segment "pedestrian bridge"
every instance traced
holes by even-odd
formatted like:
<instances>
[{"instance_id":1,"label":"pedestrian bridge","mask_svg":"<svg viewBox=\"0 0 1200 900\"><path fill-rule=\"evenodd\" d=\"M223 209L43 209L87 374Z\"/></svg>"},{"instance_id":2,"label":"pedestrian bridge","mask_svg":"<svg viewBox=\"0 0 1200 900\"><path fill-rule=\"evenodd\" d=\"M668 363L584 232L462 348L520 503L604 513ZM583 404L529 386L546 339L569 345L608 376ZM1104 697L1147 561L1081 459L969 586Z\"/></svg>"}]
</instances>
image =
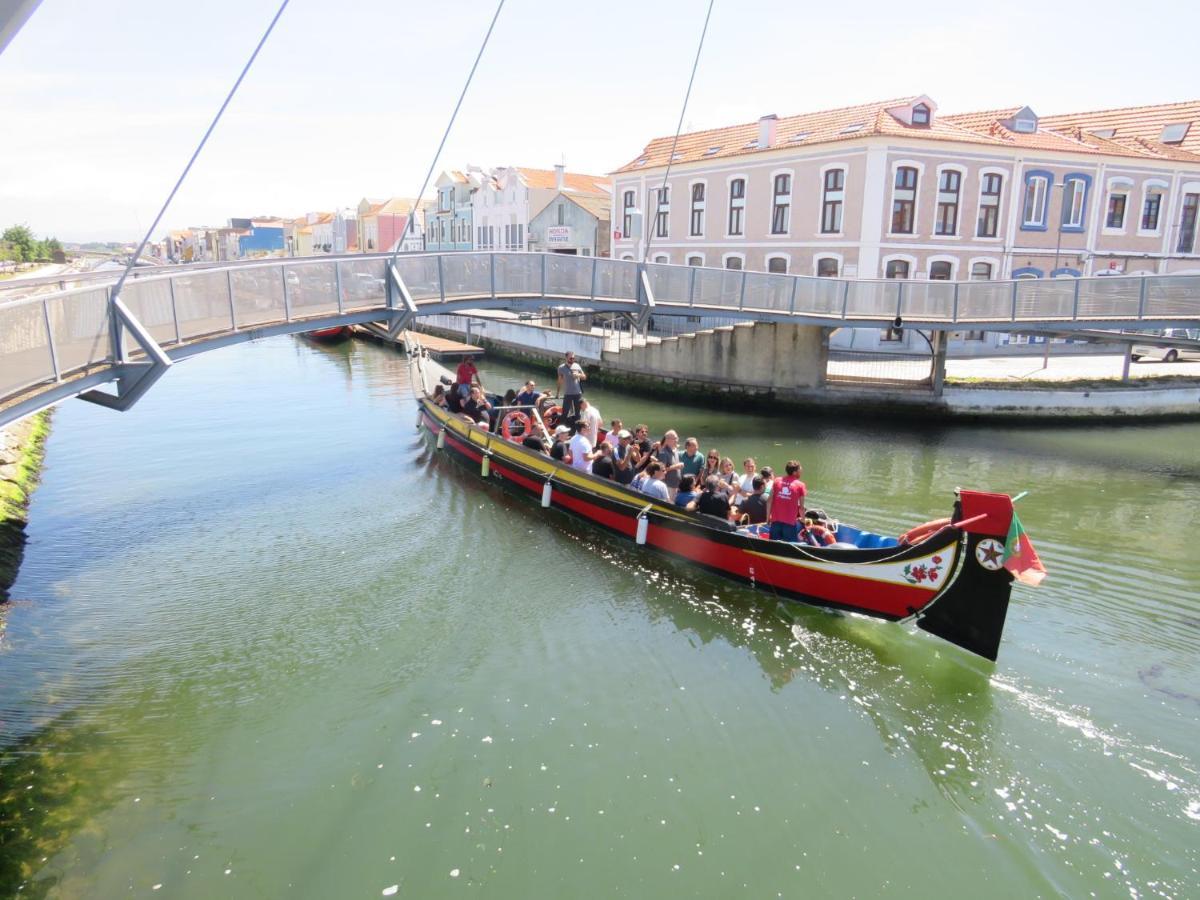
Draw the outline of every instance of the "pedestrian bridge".
<instances>
[{"instance_id":1,"label":"pedestrian bridge","mask_svg":"<svg viewBox=\"0 0 1200 900\"><path fill-rule=\"evenodd\" d=\"M975 282L833 279L659 264L555 254L454 252L450 253L273 259L229 264L165 267L126 281L119 296L111 295L118 273L109 281L0 303L0 426L74 395L118 409L132 405L172 363L198 353L257 338L373 321L386 322L395 335L416 317L483 308L521 310L555 306L624 314L643 325L649 315L717 315L728 318L833 327L911 327L941 330L1059 331L1188 327L1200 324L1200 275L1147 275ZM114 395L96 389L111 381L118 387Z\"/></svg>"}]
</instances>

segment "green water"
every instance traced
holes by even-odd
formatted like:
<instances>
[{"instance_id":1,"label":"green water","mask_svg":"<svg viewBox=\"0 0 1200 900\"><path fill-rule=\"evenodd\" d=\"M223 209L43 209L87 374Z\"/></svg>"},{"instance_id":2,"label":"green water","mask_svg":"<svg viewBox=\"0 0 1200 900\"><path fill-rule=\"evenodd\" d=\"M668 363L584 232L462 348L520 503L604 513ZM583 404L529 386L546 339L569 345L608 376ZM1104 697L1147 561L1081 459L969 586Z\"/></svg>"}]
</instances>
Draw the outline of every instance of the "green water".
<instances>
[{"instance_id":1,"label":"green water","mask_svg":"<svg viewBox=\"0 0 1200 900\"><path fill-rule=\"evenodd\" d=\"M901 627L790 606L656 556L489 485L435 451L413 429L415 409L401 357L374 344L325 349L283 338L221 351L178 366L129 414L71 402L58 411L0 657L0 895L67 897L385 897L650 897L1197 896L1200 859L1200 564L1192 547L1200 509L1200 425L1107 429L950 429L700 410L599 391L591 395L604 415L692 434L736 459L802 460L814 501L848 522L892 533L947 512L955 485L1029 493L1019 511L1052 575L1038 591L1017 587L999 663L992 667L930 636ZM496 386L526 373L489 362L483 373Z\"/></svg>"}]
</instances>

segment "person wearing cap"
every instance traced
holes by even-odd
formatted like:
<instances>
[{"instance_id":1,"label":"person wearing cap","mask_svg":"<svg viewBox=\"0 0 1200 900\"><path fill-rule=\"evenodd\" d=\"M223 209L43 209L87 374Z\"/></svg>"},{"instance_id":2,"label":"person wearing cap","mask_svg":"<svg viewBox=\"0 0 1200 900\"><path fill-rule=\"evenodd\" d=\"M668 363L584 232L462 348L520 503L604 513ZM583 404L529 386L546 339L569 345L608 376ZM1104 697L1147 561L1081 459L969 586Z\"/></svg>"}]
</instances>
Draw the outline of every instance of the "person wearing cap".
<instances>
[{"instance_id":1,"label":"person wearing cap","mask_svg":"<svg viewBox=\"0 0 1200 900\"><path fill-rule=\"evenodd\" d=\"M560 462L570 462L570 455L567 441L572 431L564 425L559 425L554 430L554 442L551 447L550 452L550 456L554 459Z\"/></svg>"},{"instance_id":2,"label":"person wearing cap","mask_svg":"<svg viewBox=\"0 0 1200 900\"><path fill-rule=\"evenodd\" d=\"M528 414L532 414L532 410L536 407L545 394L537 391L535 382L531 379L526 381L521 392L517 393L515 399L515 405Z\"/></svg>"},{"instance_id":3,"label":"person wearing cap","mask_svg":"<svg viewBox=\"0 0 1200 900\"><path fill-rule=\"evenodd\" d=\"M632 435L628 430L622 429L615 433L618 442L614 451L614 480L623 485L631 484L637 472L637 467L640 460L640 450L632 440ZM612 432L608 437L612 438Z\"/></svg>"}]
</instances>

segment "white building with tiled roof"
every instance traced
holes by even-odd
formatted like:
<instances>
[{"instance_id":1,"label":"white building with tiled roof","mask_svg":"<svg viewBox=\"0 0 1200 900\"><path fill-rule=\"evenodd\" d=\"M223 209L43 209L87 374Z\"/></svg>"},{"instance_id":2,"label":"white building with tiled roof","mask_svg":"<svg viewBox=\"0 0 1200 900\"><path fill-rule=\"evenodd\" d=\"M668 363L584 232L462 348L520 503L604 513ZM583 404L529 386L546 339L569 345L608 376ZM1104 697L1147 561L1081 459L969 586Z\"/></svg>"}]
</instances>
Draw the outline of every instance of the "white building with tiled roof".
<instances>
[{"instance_id":1,"label":"white building with tiled roof","mask_svg":"<svg viewBox=\"0 0 1200 900\"><path fill-rule=\"evenodd\" d=\"M474 227L474 247L478 250L527 250L531 247L530 222L560 194L589 200L599 198L609 203L611 184L609 177L567 172L562 164L548 170L509 166L493 169L481 182L472 199ZM581 244L571 244L579 252L586 248ZM594 240L586 246L595 247Z\"/></svg>"},{"instance_id":2,"label":"white building with tiled roof","mask_svg":"<svg viewBox=\"0 0 1200 900\"><path fill-rule=\"evenodd\" d=\"M1200 272L1197 220L1200 204L1200 101L1040 118L1030 107L944 116L930 97L919 96L782 118L767 115L756 122L682 135L671 157L673 137L654 138L634 160L613 173L613 256L641 259L649 246L650 261L831 276L948 279L1069 276L1102 272Z\"/></svg>"}]
</instances>

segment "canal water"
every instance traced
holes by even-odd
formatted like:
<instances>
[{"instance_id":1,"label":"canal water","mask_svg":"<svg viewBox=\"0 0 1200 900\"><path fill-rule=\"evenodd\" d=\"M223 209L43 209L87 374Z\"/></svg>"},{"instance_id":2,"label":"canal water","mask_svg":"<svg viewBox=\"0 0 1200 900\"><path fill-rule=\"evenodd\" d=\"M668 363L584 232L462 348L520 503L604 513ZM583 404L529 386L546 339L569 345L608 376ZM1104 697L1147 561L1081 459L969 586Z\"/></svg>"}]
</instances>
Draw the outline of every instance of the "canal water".
<instances>
[{"instance_id":1,"label":"canal water","mask_svg":"<svg viewBox=\"0 0 1200 900\"><path fill-rule=\"evenodd\" d=\"M594 390L601 413L701 436L704 447L777 465L801 458L814 503L851 522L891 534L949 511L955 485L1028 493L1018 507L1051 575L1040 590L1017 587L997 665L907 628L791 606L654 555L487 484L422 441L402 356L374 344L324 348L285 338L231 348L179 365L129 414L69 401L58 410L0 656L0 894L33 897L426 897L1197 896L1200 887L1200 563L1193 547L1200 509L1200 427L972 428L745 414L716 397L711 411ZM482 373L495 388L517 383L526 373L488 362Z\"/></svg>"}]
</instances>

